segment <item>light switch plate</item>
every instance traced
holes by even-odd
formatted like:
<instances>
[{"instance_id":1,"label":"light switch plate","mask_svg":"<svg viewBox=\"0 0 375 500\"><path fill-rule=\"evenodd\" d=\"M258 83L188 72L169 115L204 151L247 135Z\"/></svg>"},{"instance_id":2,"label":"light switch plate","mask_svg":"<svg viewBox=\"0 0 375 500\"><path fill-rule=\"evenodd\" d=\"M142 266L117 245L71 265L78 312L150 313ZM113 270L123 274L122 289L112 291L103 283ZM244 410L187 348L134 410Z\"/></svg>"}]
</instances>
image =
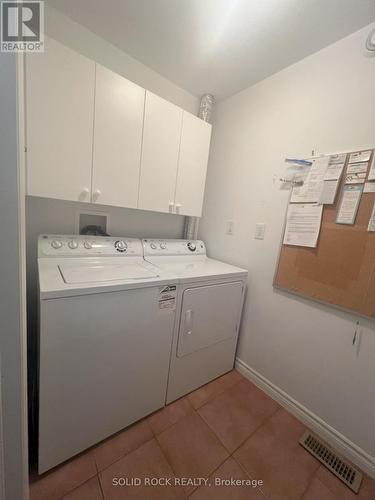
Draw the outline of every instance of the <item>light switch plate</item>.
<instances>
[{"instance_id":1,"label":"light switch plate","mask_svg":"<svg viewBox=\"0 0 375 500\"><path fill-rule=\"evenodd\" d=\"M233 235L234 233L234 222L233 220L229 220L228 222L227 220L227 224L226 233L228 235Z\"/></svg>"},{"instance_id":2,"label":"light switch plate","mask_svg":"<svg viewBox=\"0 0 375 500\"><path fill-rule=\"evenodd\" d=\"M256 239L263 240L265 236L265 223L256 223L255 227L255 231L254 238Z\"/></svg>"}]
</instances>

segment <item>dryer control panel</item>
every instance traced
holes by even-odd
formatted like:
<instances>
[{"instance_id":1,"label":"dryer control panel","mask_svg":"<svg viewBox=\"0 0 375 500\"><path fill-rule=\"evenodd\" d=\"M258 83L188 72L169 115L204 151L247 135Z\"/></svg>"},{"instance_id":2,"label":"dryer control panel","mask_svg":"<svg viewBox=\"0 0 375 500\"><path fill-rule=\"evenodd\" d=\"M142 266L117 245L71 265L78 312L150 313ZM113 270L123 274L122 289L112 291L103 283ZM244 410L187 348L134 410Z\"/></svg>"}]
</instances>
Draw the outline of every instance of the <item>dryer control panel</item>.
<instances>
[{"instance_id":1,"label":"dryer control panel","mask_svg":"<svg viewBox=\"0 0 375 500\"><path fill-rule=\"evenodd\" d=\"M165 239L144 239L142 240L144 252L144 256L176 256L199 255L206 255L206 250L204 242L200 240Z\"/></svg>"},{"instance_id":2,"label":"dryer control panel","mask_svg":"<svg viewBox=\"0 0 375 500\"><path fill-rule=\"evenodd\" d=\"M141 240L135 238L113 237L109 237L81 235L40 235L38 241L38 257L55 257L59 256L68 257L78 257L112 256L110 257L121 256L125 257L128 256L143 256L143 250Z\"/></svg>"}]
</instances>

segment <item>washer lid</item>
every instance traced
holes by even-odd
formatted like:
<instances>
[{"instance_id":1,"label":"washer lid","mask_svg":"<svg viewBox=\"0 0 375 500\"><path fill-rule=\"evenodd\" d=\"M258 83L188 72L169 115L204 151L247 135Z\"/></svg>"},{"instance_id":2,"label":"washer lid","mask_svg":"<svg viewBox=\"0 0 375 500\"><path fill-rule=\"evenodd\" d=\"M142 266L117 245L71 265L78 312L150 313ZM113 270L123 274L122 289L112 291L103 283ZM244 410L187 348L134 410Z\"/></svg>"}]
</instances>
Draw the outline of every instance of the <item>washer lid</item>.
<instances>
[{"instance_id":1,"label":"washer lid","mask_svg":"<svg viewBox=\"0 0 375 500\"><path fill-rule=\"evenodd\" d=\"M58 267L62 277L65 283L70 284L97 282L134 280L149 279L154 278L159 276L159 274L153 270L148 269L141 264L137 263L128 263L124 262L116 263L82 263L69 263L59 264Z\"/></svg>"}]
</instances>

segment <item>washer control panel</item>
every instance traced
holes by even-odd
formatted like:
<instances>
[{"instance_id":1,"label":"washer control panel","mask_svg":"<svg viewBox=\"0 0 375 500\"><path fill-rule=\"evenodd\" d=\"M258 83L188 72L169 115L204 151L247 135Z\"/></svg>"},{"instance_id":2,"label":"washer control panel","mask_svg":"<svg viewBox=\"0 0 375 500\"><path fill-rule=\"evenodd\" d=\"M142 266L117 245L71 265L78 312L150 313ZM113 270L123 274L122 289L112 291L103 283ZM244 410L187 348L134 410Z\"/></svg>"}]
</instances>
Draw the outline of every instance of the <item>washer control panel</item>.
<instances>
[{"instance_id":1,"label":"washer control panel","mask_svg":"<svg viewBox=\"0 0 375 500\"><path fill-rule=\"evenodd\" d=\"M39 257L54 257L59 256L68 257L81 256L79 257L111 256L143 256L143 250L141 240L134 238L112 237L73 235L40 235L38 241L38 253Z\"/></svg>"},{"instance_id":2,"label":"washer control panel","mask_svg":"<svg viewBox=\"0 0 375 500\"><path fill-rule=\"evenodd\" d=\"M206 255L206 250L204 242L200 240L188 240L166 239L143 239L142 241L145 258L147 256L167 256Z\"/></svg>"}]
</instances>

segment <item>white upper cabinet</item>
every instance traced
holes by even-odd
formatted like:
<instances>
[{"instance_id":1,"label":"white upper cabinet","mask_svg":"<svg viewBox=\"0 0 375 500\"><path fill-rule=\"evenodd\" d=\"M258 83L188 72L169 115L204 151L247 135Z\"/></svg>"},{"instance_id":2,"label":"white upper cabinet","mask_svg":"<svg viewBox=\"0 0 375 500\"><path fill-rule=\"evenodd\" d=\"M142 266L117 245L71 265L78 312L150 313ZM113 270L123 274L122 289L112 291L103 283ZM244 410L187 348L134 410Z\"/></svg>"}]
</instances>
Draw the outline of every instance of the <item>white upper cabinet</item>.
<instances>
[{"instance_id":1,"label":"white upper cabinet","mask_svg":"<svg viewBox=\"0 0 375 500\"><path fill-rule=\"evenodd\" d=\"M90 201L94 101L95 63L52 39L46 39L46 52L39 54L28 54L26 60L26 129L27 151L27 194L31 195L79 201Z\"/></svg>"},{"instance_id":2,"label":"white upper cabinet","mask_svg":"<svg viewBox=\"0 0 375 500\"><path fill-rule=\"evenodd\" d=\"M211 131L211 126L200 119L52 39L47 38L45 43L46 51L40 54L27 54L26 59L26 159L28 195L94 203L195 216L201 216Z\"/></svg>"},{"instance_id":3,"label":"white upper cabinet","mask_svg":"<svg viewBox=\"0 0 375 500\"><path fill-rule=\"evenodd\" d=\"M201 216L209 151L211 132L211 125L190 113L184 112L183 117L177 178L175 198L175 211L184 215L193 216Z\"/></svg>"},{"instance_id":4,"label":"white upper cabinet","mask_svg":"<svg viewBox=\"0 0 375 500\"><path fill-rule=\"evenodd\" d=\"M150 92L146 91L141 170L139 192L138 208L163 212L174 212L174 204L177 170L183 110L178 107L159 97Z\"/></svg>"},{"instance_id":5,"label":"white upper cabinet","mask_svg":"<svg viewBox=\"0 0 375 500\"><path fill-rule=\"evenodd\" d=\"M137 207L139 183L145 92L144 89L97 63L96 72L93 168L92 187L92 201L98 203L117 206L135 208Z\"/></svg>"}]
</instances>

